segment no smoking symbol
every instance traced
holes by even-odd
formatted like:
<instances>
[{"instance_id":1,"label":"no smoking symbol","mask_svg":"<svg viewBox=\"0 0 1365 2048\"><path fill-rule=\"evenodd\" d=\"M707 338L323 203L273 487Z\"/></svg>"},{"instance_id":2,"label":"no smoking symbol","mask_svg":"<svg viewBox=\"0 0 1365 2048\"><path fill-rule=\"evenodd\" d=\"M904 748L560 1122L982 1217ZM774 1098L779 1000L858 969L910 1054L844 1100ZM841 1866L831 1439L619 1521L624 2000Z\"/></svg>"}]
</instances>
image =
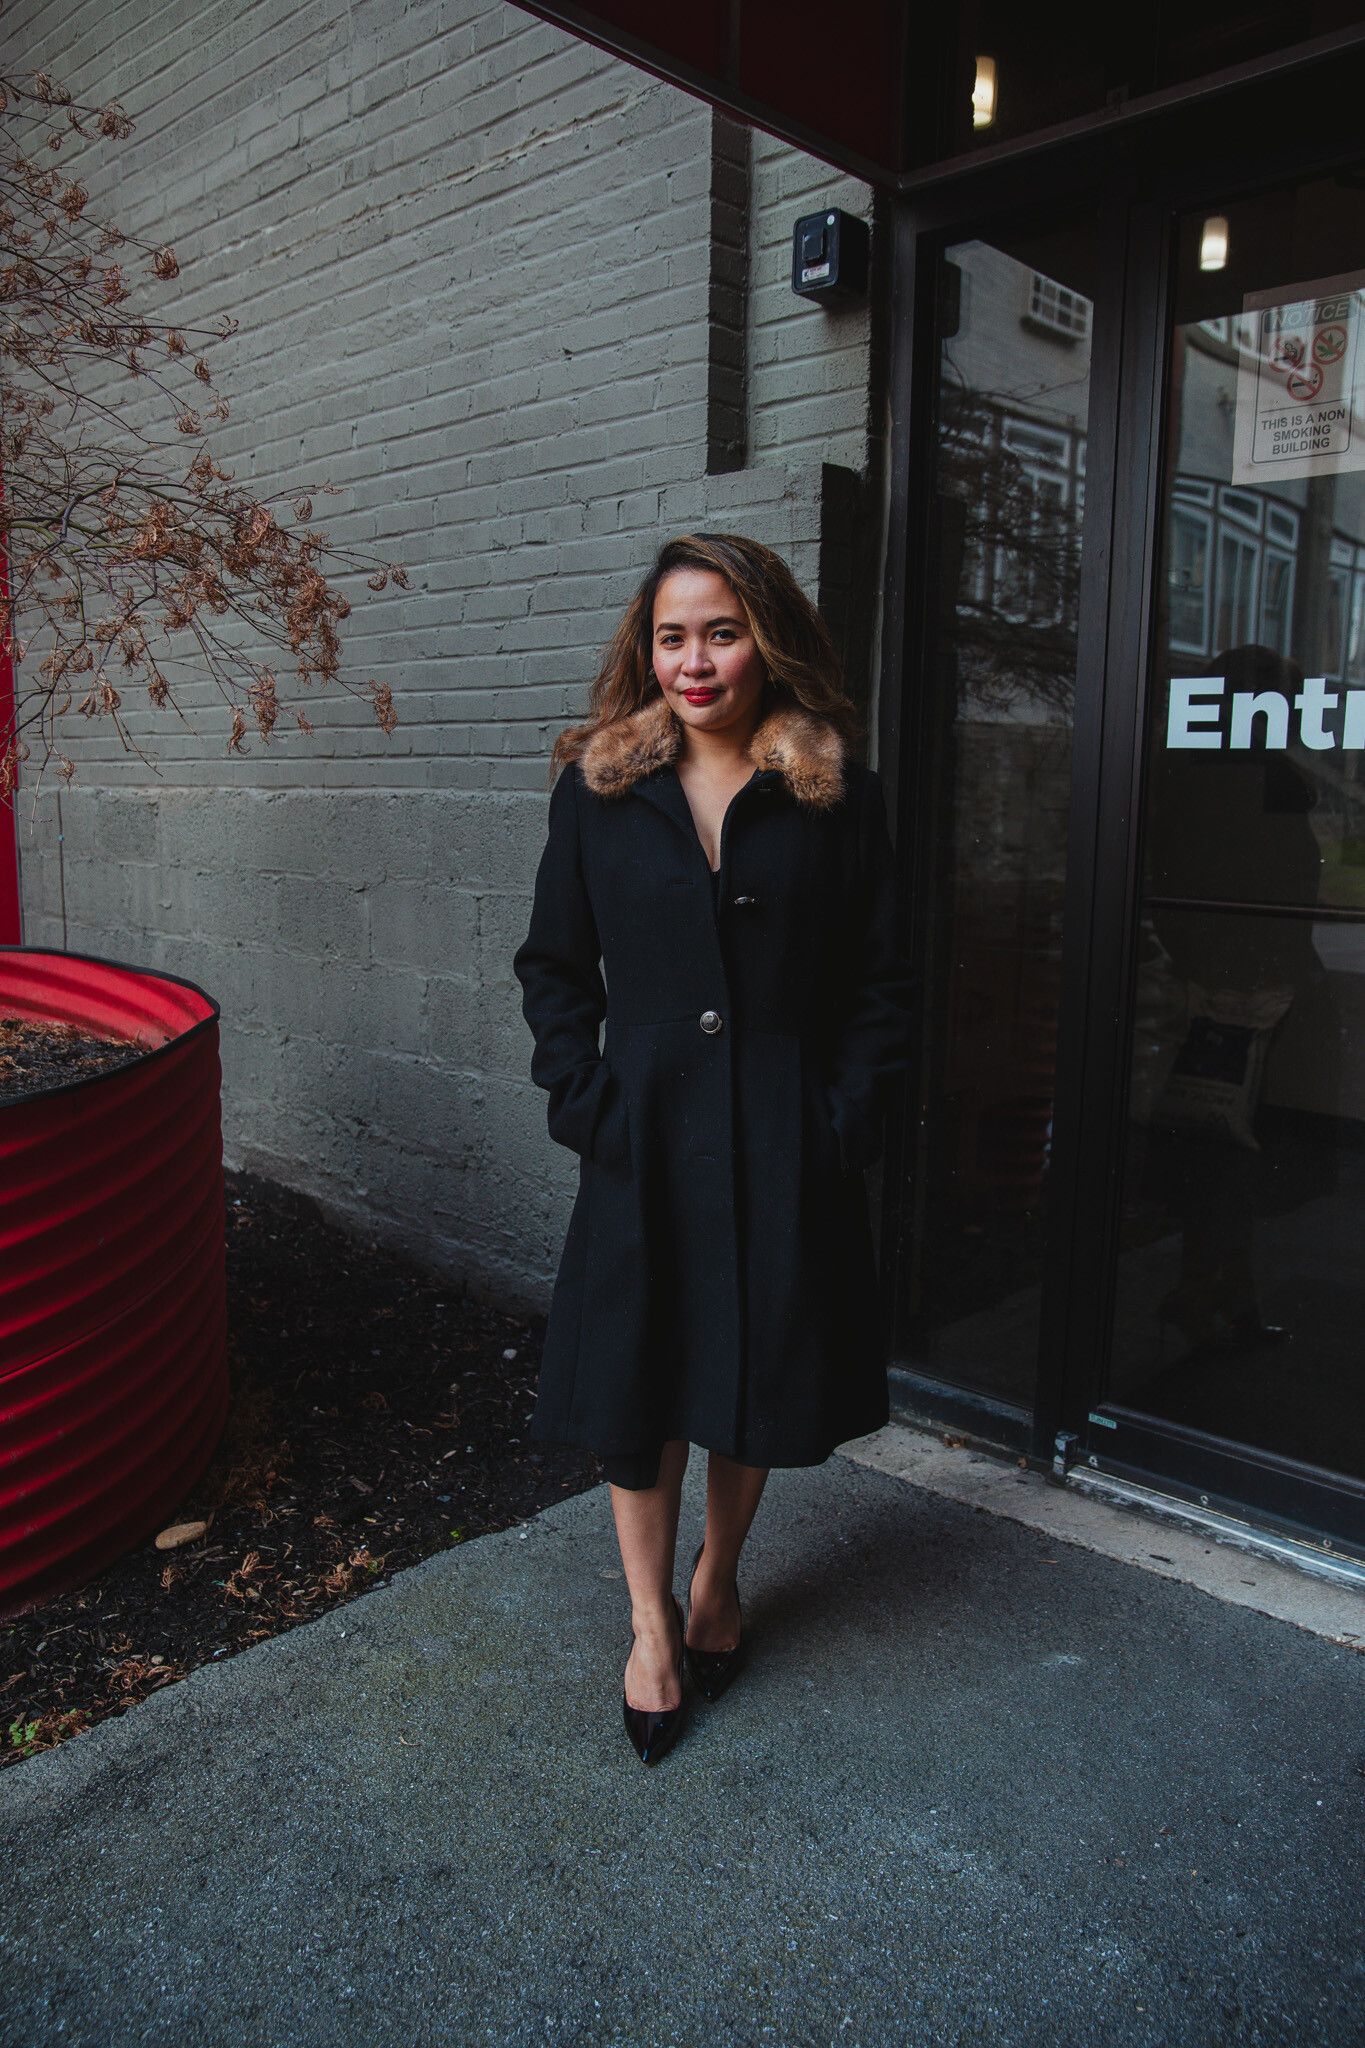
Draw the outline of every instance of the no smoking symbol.
<instances>
[{"instance_id":1,"label":"no smoking symbol","mask_svg":"<svg viewBox=\"0 0 1365 2048\"><path fill-rule=\"evenodd\" d=\"M1330 367L1339 361L1345 352L1347 344L1346 328L1339 325L1331 325L1323 328L1315 335L1313 346L1314 358L1319 364Z\"/></svg>"}]
</instances>

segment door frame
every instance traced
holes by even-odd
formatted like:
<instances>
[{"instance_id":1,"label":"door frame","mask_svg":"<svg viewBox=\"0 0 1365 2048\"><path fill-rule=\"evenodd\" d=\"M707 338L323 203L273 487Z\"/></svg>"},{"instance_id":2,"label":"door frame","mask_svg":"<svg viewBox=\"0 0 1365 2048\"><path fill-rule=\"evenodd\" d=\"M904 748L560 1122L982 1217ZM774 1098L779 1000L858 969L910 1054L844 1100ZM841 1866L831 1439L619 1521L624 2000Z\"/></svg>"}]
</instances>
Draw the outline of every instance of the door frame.
<instances>
[{"instance_id":1,"label":"door frame","mask_svg":"<svg viewBox=\"0 0 1365 2048\"><path fill-rule=\"evenodd\" d=\"M1189 1428L1107 1414L1100 1400L1112 1324L1135 952L1139 809L1163 470L1167 335L1176 212L1365 161L1356 133L1365 96L1365 53L1336 53L1169 107L1114 134L1090 133L924 185L892 204L889 481L878 753L896 819L912 955L924 961L929 907L924 892L934 800L929 767L931 580L931 473L937 353L935 281L942 248L1076 206L1076 193L1093 193L1102 215L1102 265L1094 311L1064 924L1063 976L1037 1387L1031 1415L934 1380L911 1365L899 1327L892 1330L891 1369L906 1405L934 1420L965 1427L1060 1473L1075 1463L1331 1544L1365 1527L1365 1486ZM894 1305L915 1217L906 1177L913 1167L922 1085L918 1073L904 1090L889 1142L882 1230L884 1289Z\"/></svg>"}]
</instances>

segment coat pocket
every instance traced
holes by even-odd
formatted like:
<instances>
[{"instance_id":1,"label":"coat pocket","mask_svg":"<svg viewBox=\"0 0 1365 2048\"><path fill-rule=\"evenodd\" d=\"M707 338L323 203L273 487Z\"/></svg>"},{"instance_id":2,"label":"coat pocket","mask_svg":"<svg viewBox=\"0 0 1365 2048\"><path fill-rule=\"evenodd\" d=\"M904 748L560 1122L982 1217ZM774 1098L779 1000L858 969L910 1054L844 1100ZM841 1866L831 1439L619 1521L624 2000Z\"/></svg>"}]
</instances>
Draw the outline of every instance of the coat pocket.
<instances>
[{"instance_id":1,"label":"coat pocket","mask_svg":"<svg viewBox=\"0 0 1365 2048\"><path fill-rule=\"evenodd\" d=\"M628 1174L632 1168L629 1109L624 1089L619 1078L608 1066L599 1112L593 1126L588 1155L592 1165Z\"/></svg>"}]
</instances>

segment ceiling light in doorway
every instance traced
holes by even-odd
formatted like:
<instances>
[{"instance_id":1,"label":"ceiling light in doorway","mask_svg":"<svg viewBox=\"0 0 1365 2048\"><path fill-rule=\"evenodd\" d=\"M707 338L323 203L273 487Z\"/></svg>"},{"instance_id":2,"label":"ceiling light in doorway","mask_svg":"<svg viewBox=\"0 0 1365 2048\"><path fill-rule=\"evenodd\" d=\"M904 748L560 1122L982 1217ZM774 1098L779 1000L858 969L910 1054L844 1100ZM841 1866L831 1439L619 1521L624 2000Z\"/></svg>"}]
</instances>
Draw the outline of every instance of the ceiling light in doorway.
<instances>
[{"instance_id":1,"label":"ceiling light in doorway","mask_svg":"<svg viewBox=\"0 0 1365 2048\"><path fill-rule=\"evenodd\" d=\"M996 62L991 56L977 56L976 61L975 76L972 94L973 128L983 128L992 124L995 118L996 100Z\"/></svg>"},{"instance_id":2,"label":"ceiling light in doorway","mask_svg":"<svg viewBox=\"0 0 1365 2048\"><path fill-rule=\"evenodd\" d=\"M1227 263L1229 240L1229 230L1227 218L1218 214L1206 218L1203 224L1200 246L1199 263L1202 271L1214 271L1224 269Z\"/></svg>"}]
</instances>

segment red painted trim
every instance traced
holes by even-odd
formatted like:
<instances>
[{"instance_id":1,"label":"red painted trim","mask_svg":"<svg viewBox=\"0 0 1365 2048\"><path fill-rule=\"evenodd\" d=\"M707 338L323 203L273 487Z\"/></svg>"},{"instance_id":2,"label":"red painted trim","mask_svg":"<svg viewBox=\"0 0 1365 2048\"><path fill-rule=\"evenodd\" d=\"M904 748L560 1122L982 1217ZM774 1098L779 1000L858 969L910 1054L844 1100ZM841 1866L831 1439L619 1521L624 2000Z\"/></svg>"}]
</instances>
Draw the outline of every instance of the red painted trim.
<instances>
[{"instance_id":1,"label":"red painted trim","mask_svg":"<svg viewBox=\"0 0 1365 2048\"><path fill-rule=\"evenodd\" d=\"M0 798L0 944L19 944L22 936L19 885L17 828L17 786L14 796L8 800ZM0 645L0 744L4 743L14 727L16 706L13 663L7 650ZM0 598L8 599L10 593L7 550L0 534ZM0 503L4 494L3 468L0 466Z\"/></svg>"},{"instance_id":2,"label":"red painted trim","mask_svg":"<svg viewBox=\"0 0 1365 2048\"><path fill-rule=\"evenodd\" d=\"M122 1033L144 1046L143 1057L64 1086L0 1102L0 1617L17 1612L85 1580L169 1519L203 1470L221 1433L228 1406L218 1004L183 980L86 956L0 948L0 1015L54 1019Z\"/></svg>"}]
</instances>

